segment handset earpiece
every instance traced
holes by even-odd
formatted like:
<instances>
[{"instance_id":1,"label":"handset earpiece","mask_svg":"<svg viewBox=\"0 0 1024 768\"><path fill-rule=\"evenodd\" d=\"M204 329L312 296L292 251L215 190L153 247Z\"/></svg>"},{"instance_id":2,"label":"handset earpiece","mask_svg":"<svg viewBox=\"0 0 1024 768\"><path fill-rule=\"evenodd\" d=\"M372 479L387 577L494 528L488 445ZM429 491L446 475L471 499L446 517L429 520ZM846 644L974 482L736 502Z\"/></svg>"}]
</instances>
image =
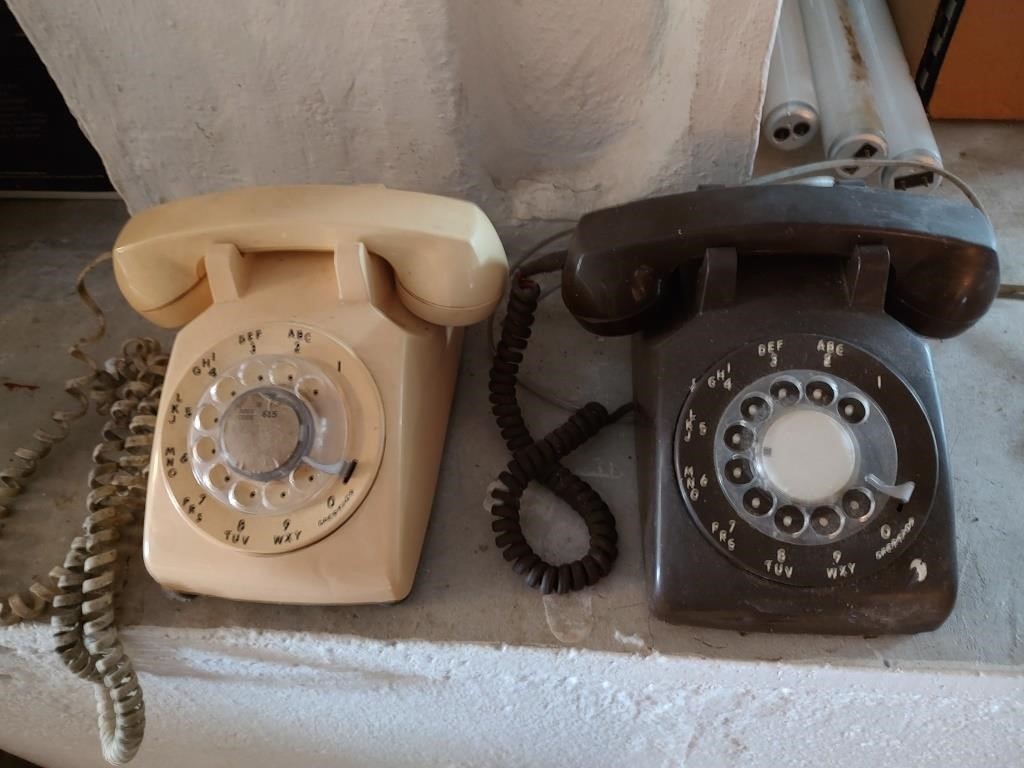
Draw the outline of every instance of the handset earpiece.
<instances>
[{"instance_id":1,"label":"handset earpiece","mask_svg":"<svg viewBox=\"0 0 1024 768\"><path fill-rule=\"evenodd\" d=\"M385 230L363 238L367 248L390 263L394 271L399 298L407 309L428 322L444 326L463 326L480 322L492 314L503 292L507 275L507 259L497 233L487 217L477 206L466 202L418 194L415 204L415 218L404 230Z\"/></svg>"}]
</instances>

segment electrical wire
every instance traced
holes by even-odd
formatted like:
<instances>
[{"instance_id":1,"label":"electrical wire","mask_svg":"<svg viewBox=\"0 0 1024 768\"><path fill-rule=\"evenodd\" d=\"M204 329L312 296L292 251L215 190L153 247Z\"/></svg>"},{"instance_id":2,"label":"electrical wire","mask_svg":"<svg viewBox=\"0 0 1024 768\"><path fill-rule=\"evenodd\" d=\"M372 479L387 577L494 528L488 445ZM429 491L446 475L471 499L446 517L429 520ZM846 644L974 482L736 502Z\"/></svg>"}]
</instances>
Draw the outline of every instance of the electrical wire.
<instances>
[{"instance_id":1,"label":"electrical wire","mask_svg":"<svg viewBox=\"0 0 1024 768\"><path fill-rule=\"evenodd\" d=\"M562 397L526 377L520 376L518 380L518 385L543 401L560 409L575 413L584 405ZM571 234L575 231L575 226L557 232L539 241L533 245L522 255L511 262L509 266L509 272L514 275L521 267L544 248ZM497 349L497 344L495 340L495 326L497 315L496 311L487 318L486 331L489 350L491 357L495 356ZM542 290L538 301L541 301L560 289L560 280L553 285Z\"/></svg>"},{"instance_id":2,"label":"electrical wire","mask_svg":"<svg viewBox=\"0 0 1024 768\"><path fill-rule=\"evenodd\" d=\"M928 163L912 160L900 160L884 158L853 158L849 159L829 160L801 165L750 179L745 185L763 185L787 182L836 170L857 167L882 168L887 167L911 167L934 173L948 180L962 192L972 206L985 213L984 206L966 181L952 172Z\"/></svg>"},{"instance_id":3,"label":"electrical wire","mask_svg":"<svg viewBox=\"0 0 1024 768\"><path fill-rule=\"evenodd\" d=\"M512 274L516 272L522 264L523 264L536 254L549 245L557 241L574 233L576 220L573 220L573 227L564 229L550 235L537 242L521 256L514 260L509 266L509 273Z\"/></svg>"},{"instance_id":4,"label":"electrical wire","mask_svg":"<svg viewBox=\"0 0 1024 768\"><path fill-rule=\"evenodd\" d=\"M0 518L11 512L8 503L26 489L26 480L56 445L67 437L71 424L86 414L91 404L109 418L102 428L102 439L94 451L82 536L74 537L62 564L50 570L45 580L39 580L0 601L0 625L38 617L51 607L56 650L68 670L93 684L103 756L110 764L124 764L132 759L142 742L145 725L145 706L139 680L116 632L115 597L125 564L117 546L125 529L141 520L160 394L168 360L158 341L148 338L133 338L122 344L121 352L99 368L82 346L101 339L105 332L105 315L85 288L85 279L96 267L111 259L109 252L92 261L77 277L77 294L96 319L97 331L80 338L68 354L91 369L88 374L68 380L64 390L79 402L75 410L54 410L50 416L56 428L41 428L32 435L36 444L16 449L14 463L0 473Z\"/></svg>"},{"instance_id":5,"label":"electrical wire","mask_svg":"<svg viewBox=\"0 0 1024 768\"><path fill-rule=\"evenodd\" d=\"M508 306L489 378L490 401L495 419L512 457L505 469L489 488L485 508L496 518L492 523L496 545L529 586L548 594L555 592L561 594L591 586L610 572L618 553L615 519L607 505L594 489L560 463L561 459L632 409L632 402L610 413L602 404L590 402L574 412L566 421L538 441L534 440L525 422L517 397L517 375L530 337L541 290L531 275L560 269L566 253L556 252L525 263L512 277ZM546 562L532 548L525 538L520 519L520 507L523 494L531 481L539 481L579 514L588 529L590 546L584 558L557 565Z\"/></svg>"}]
</instances>

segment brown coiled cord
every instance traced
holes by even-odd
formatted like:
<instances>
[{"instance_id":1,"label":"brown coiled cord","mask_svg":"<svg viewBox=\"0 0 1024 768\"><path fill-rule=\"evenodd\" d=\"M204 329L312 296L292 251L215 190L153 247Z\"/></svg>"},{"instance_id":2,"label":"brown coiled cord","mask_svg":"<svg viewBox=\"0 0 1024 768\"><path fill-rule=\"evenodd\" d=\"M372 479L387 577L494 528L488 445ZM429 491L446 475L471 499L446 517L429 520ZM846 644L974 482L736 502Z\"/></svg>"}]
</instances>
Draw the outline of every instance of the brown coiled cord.
<instances>
[{"instance_id":1,"label":"brown coiled cord","mask_svg":"<svg viewBox=\"0 0 1024 768\"><path fill-rule=\"evenodd\" d=\"M0 600L0 623L8 624L40 616L50 604L57 651L68 670L94 684L103 757L113 765L131 761L142 742L146 712L139 681L118 637L115 622L115 595L124 566L118 546L123 528L139 522L144 509L147 478L158 404L168 358L157 341L146 338L126 341L119 356L109 359L101 370L82 349L82 344L102 338L106 327L102 313L85 288L84 279L97 266L111 257L106 253L84 269L77 280L78 295L98 319L98 332L83 338L70 349L71 356L91 367L91 373L68 381L64 389L80 403L75 411L53 411L54 432L41 429L34 433L35 446L15 450L15 462L0 474L0 500L6 502L24 491L24 482L56 443L67 437L70 424L87 413L91 401L99 413L110 416L102 431L102 440L94 450L83 535L73 538L62 565L50 570L46 582L36 581L28 589ZM0 517L10 511L3 505Z\"/></svg>"},{"instance_id":2,"label":"brown coiled cord","mask_svg":"<svg viewBox=\"0 0 1024 768\"><path fill-rule=\"evenodd\" d=\"M523 575L527 584L545 594L556 593L563 594L593 585L610 572L618 553L615 519L607 505L593 488L561 464L560 460L607 426L632 410L629 403L610 414L603 405L592 401L579 409L563 424L538 441L534 441L525 422L517 397L517 375L530 336L540 295L540 287L529 275L557 269L565 253L543 257L513 276L507 312L490 373L489 387L492 410L503 438L514 456L489 491L490 512L496 518L492 523L496 544L517 573ZM588 553L582 558L556 566L544 561L527 542L520 523L520 507L523 494L530 481L538 481L558 496L580 515L587 527L590 539Z\"/></svg>"}]
</instances>

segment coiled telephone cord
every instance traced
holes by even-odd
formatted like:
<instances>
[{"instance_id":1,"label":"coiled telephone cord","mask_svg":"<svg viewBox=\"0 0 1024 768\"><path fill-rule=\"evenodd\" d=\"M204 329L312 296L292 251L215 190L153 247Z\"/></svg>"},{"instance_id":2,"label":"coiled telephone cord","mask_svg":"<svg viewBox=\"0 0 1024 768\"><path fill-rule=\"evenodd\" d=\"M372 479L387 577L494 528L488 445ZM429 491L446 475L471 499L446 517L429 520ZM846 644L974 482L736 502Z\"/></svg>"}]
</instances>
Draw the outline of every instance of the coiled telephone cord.
<instances>
[{"instance_id":1,"label":"coiled telephone cord","mask_svg":"<svg viewBox=\"0 0 1024 768\"><path fill-rule=\"evenodd\" d=\"M532 438L517 399L517 374L531 333L541 289L525 270L513 276L507 312L491 368L489 385L492 410L503 438L514 456L489 490L488 505L493 516L492 529L496 533L495 543L516 572L523 575L527 584L545 594L575 591L594 584L610 572L618 553L615 520L608 506L592 487L561 464L560 460L595 435L605 426L617 420L632 409L629 403L610 414L602 404L589 402L570 416L568 420L537 442ZM520 510L523 493L531 481L539 481L579 514L589 531L589 548L585 557L556 566L543 560L528 543L521 527Z\"/></svg>"},{"instance_id":2,"label":"coiled telephone cord","mask_svg":"<svg viewBox=\"0 0 1024 768\"><path fill-rule=\"evenodd\" d=\"M79 402L76 410L56 410L50 415L55 427L39 429L33 435L34 445L15 450L13 464L0 473L0 518L11 512L7 504L25 490L25 479L33 474L55 445L67 437L72 423L87 414L90 404L109 418L102 428L102 441L94 448L83 534L73 539L62 564L52 569L46 577L0 601L0 625L38 617L53 605L52 624L57 652L68 670L94 684L103 757L112 764L125 764L134 757L143 739L146 711L139 681L118 637L115 621L115 595L124 566L118 546L124 528L140 521L144 509L147 479L158 405L168 358L157 341L147 338L130 339L123 344L121 354L108 360L101 370L81 346L101 338L106 330L103 314L83 285L87 275L111 256L107 253L90 263L78 276L76 292L97 319L97 331L73 345L68 354L91 368L90 373L67 381L64 390Z\"/></svg>"}]
</instances>

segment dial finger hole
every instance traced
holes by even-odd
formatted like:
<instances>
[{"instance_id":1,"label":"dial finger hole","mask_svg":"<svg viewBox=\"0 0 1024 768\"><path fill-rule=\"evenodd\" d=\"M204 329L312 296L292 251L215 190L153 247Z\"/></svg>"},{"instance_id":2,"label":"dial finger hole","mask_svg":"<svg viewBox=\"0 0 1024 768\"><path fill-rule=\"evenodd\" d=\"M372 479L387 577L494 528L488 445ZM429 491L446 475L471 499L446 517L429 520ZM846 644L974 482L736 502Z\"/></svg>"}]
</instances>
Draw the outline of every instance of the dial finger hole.
<instances>
[{"instance_id":1,"label":"dial finger hole","mask_svg":"<svg viewBox=\"0 0 1024 768\"><path fill-rule=\"evenodd\" d=\"M831 507L818 507L813 512L811 516L811 524L814 531L819 534L824 535L832 535L839 532L842 527L843 520L838 511Z\"/></svg>"},{"instance_id":2,"label":"dial finger hole","mask_svg":"<svg viewBox=\"0 0 1024 768\"><path fill-rule=\"evenodd\" d=\"M753 433L749 428L741 424L734 424L726 429L724 435L725 444L733 451L741 451L748 450L753 443L754 438Z\"/></svg>"},{"instance_id":3,"label":"dial finger hole","mask_svg":"<svg viewBox=\"0 0 1024 768\"><path fill-rule=\"evenodd\" d=\"M238 380L233 377L226 377L216 382L211 389L212 398L217 402L222 404L226 404L230 403L242 388Z\"/></svg>"},{"instance_id":4,"label":"dial finger hole","mask_svg":"<svg viewBox=\"0 0 1024 768\"><path fill-rule=\"evenodd\" d=\"M785 505L776 511L774 518L775 525L779 531L789 535L797 535L805 528L805 516L803 511L798 507L791 505Z\"/></svg>"},{"instance_id":5,"label":"dial finger hole","mask_svg":"<svg viewBox=\"0 0 1024 768\"><path fill-rule=\"evenodd\" d=\"M273 366L269 372L269 376L272 383L280 386L289 388L293 387L299 378L298 370L296 366L286 362L278 362Z\"/></svg>"},{"instance_id":6,"label":"dial finger hole","mask_svg":"<svg viewBox=\"0 0 1024 768\"><path fill-rule=\"evenodd\" d=\"M270 507L280 507L288 504L294 492L294 490L290 484L282 481L273 481L264 486L263 493L263 500L266 505Z\"/></svg>"},{"instance_id":7,"label":"dial finger hole","mask_svg":"<svg viewBox=\"0 0 1024 768\"><path fill-rule=\"evenodd\" d=\"M850 424L860 424L867 416L867 406L859 398L848 396L841 399L838 404L838 411L841 417Z\"/></svg>"},{"instance_id":8,"label":"dial finger hole","mask_svg":"<svg viewBox=\"0 0 1024 768\"><path fill-rule=\"evenodd\" d=\"M233 486L229 492L229 499L236 507L245 508L255 505L259 499L259 490L255 485L245 482L239 482Z\"/></svg>"},{"instance_id":9,"label":"dial finger hole","mask_svg":"<svg viewBox=\"0 0 1024 768\"><path fill-rule=\"evenodd\" d=\"M864 489L850 489L843 495L842 506L845 513L850 517L858 520L867 517L872 511L874 502L870 493Z\"/></svg>"},{"instance_id":10,"label":"dial finger hole","mask_svg":"<svg viewBox=\"0 0 1024 768\"><path fill-rule=\"evenodd\" d=\"M754 422L759 422L764 420L771 414L771 407L768 401L760 395L753 395L743 400L740 410L743 418L747 419Z\"/></svg>"},{"instance_id":11,"label":"dial finger hole","mask_svg":"<svg viewBox=\"0 0 1024 768\"><path fill-rule=\"evenodd\" d=\"M324 390L324 383L316 378L307 376L299 381L297 388L297 392L304 398L309 401L316 402Z\"/></svg>"},{"instance_id":12,"label":"dial finger hole","mask_svg":"<svg viewBox=\"0 0 1024 768\"><path fill-rule=\"evenodd\" d=\"M726 476L733 484L745 484L750 482L753 478L753 474L749 462L745 459L741 457L737 457L727 462L725 469Z\"/></svg>"},{"instance_id":13,"label":"dial finger hole","mask_svg":"<svg viewBox=\"0 0 1024 768\"><path fill-rule=\"evenodd\" d=\"M784 405L792 405L799 401L801 394L801 388L799 383L794 380L788 379L781 379L774 381L770 388L770 393L775 401Z\"/></svg>"},{"instance_id":14,"label":"dial finger hole","mask_svg":"<svg viewBox=\"0 0 1024 768\"><path fill-rule=\"evenodd\" d=\"M193 422L196 429L201 431L208 432L214 430L219 423L220 413L218 409L208 404L201 407L196 414Z\"/></svg>"},{"instance_id":15,"label":"dial finger hole","mask_svg":"<svg viewBox=\"0 0 1024 768\"><path fill-rule=\"evenodd\" d=\"M231 483L232 479L230 471L223 465L217 464L210 468L206 474L206 484L211 488L221 491L225 491Z\"/></svg>"},{"instance_id":16,"label":"dial finger hole","mask_svg":"<svg viewBox=\"0 0 1024 768\"><path fill-rule=\"evenodd\" d=\"M289 481L293 488L302 491L314 486L320 475L319 472L306 465L300 465L293 470L289 477Z\"/></svg>"},{"instance_id":17,"label":"dial finger hole","mask_svg":"<svg viewBox=\"0 0 1024 768\"><path fill-rule=\"evenodd\" d=\"M266 364L259 360L252 360L242 366L239 376L243 385L247 387L259 386L268 382L269 374Z\"/></svg>"},{"instance_id":18,"label":"dial finger hole","mask_svg":"<svg viewBox=\"0 0 1024 768\"><path fill-rule=\"evenodd\" d=\"M769 513L774 503L774 499L771 493L761 488L751 488L744 493L743 500L744 508L751 514L760 516Z\"/></svg>"},{"instance_id":19,"label":"dial finger hole","mask_svg":"<svg viewBox=\"0 0 1024 768\"><path fill-rule=\"evenodd\" d=\"M198 462L203 463L214 460L217 455L217 448L216 443L212 437L203 437L196 442L193 448L193 455Z\"/></svg>"},{"instance_id":20,"label":"dial finger hole","mask_svg":"<svg viewBox=\"0 0 1024 768\"><path fill-rule=\"evenodd\" d=\"M735 457L725 464L725 474L728 480L737 485L742 485L752 481L754 475L749 461L742 457Z\"/></svg>"},{"instance_id":21,"label":"dial finger hole","mask_svg":"<svg viewBox=\"0 0 1024 768\"><path fill-rule=\"evenodd\" d=\"M836 395L835 390L831 384L827 382L819 380L808 382L806 389L808 400L813 404L823 406L830 405L834 400Z\"/></svg>"}]
</instances>

